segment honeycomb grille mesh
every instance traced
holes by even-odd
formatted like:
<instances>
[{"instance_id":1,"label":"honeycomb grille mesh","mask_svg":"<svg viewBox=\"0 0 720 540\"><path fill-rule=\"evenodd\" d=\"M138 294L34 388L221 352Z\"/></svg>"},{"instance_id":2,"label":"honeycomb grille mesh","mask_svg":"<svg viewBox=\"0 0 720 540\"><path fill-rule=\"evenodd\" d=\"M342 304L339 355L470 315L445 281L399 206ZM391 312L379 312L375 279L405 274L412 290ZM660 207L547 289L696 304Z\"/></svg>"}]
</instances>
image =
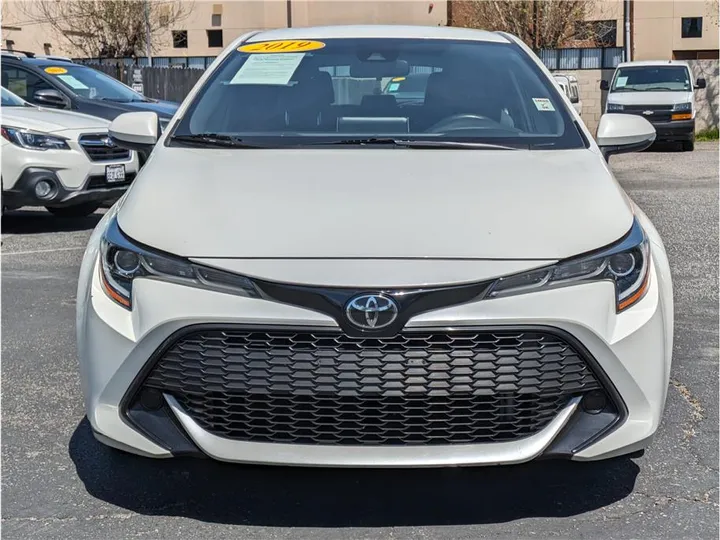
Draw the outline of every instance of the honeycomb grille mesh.
<instances>
[{"instance_id":1,"label":"honeycomb grille mesh","mask_svg":"<svg viewBox=\"0 0 720 540\"><path fill-rule=\"evenodd\" d=\"M391 338L356 338L329 331L302 331L212 330L187 333L162 354L143 385L171 394L202 429L222 437L242 441L337 445L388 445L484 443L514 440L533 435L546 426L573 397L602 387L578 351L554 333L535 331L501 331L405 332Z\"/></svg>"}]
</instances>

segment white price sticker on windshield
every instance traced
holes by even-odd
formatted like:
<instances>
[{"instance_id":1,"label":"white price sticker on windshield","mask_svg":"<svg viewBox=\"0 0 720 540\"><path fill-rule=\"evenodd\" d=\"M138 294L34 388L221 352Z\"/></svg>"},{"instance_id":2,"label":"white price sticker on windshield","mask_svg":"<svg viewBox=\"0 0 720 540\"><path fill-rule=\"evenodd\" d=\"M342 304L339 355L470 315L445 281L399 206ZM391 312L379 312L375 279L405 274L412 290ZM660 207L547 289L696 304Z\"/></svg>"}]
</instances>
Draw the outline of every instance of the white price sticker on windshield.
<instances>
[{"instance_id":1,"label":"white price sticker on windshield","mask_svg":"<svg viewBox=\"0 0 720 540\"><path fill-rule=\"evenodd\" d=\"M622 77L618 77L616 81L616 88L621 88L626 86L628 78L629 77L626 76Z\"/></svg>"},{"instance_id":2,"label":"white price sticker on windshield","mask_svg":"<svg viewBox=\"0 0 720 540\"><path fill-rule=\"evenodd\" d=\"M551 111L549 112L555 111L554 106L548 98L532 98L537 110L540 111Z\"/></svg>"},{"instance_id":3,"label":"white price sticker on windshield","mask_svg":"<svg viewBox=\"0 0 720 540\"><path fill-rule=\"evenodd\" d=\"M71 75L58 75L57 77L68 85L74 89L84 90L89 88L83 82Z\"/></svg>"},{"instance_id":4,"label":"white price sticker on windshield","mask_svg":"<svg viewBox=\"0 0 720 540\"><path fill-rule=\"evenodd\" d=\"M251 54L232 79L229 84L233 85L240 84L287 85L304 57L306 53L295 53L275 54L270 53L266 54Z\"/></svg>"}]
</instances>

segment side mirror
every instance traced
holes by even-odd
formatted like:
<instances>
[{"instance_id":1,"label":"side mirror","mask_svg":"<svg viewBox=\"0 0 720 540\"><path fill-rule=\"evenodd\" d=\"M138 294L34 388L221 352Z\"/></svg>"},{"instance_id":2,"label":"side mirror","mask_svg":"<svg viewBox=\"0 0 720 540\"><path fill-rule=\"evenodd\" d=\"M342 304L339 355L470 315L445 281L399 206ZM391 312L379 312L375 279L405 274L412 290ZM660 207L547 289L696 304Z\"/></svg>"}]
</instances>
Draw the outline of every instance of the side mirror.
<instances>
[{"instance_id":1,"label":"side mirror","mask_svg":"<svg viewBox=\"0 0 720 540\"><path fill-rule=\"evenodd\" d=\"M706 79L702 78L698 78L696 82L695 87L697 89L702 89L706 88Z\"/></svg>"},{"instance_id":2,"label":"side mirror","mask_svg":"<svg viewBox=\"0 0 720 540\"><path fill-rule=\"evenodd\" d=\"M133 112L119 115L112 122L109 128L109 135L115 144L123 148L137 151L141 153L149 154L157 141L160 130L159 127L159 119L156 113L152 112Z\"/></svg>"},{"instance_id":3,"label":"side mirror","mask_svg":"<svg viewBox=\"0 0 720 540\"><path fill-rule=\"evenodd\" d=\"M606 91L610 89L609 81L605 80L601 80L600 83L600 88L601 90Z\"/></svg>"},{"instance_id":4,"label":"side mirror","mask_svg":"<svg viewBox=\"0 0 720 540\"><path fill-rule=\"evenodd\" d=\"M602 115L598 127L596 141L607 161L611 155L645 150L655 141L656 135L655 127L642 116L623 114L610 113Z\"/></svg>"},{"instance_id":5,"label":"side mirror","mask_svg":"<svg viewBox=\"0 0 720 540\"><path fill-rule=\"evenodd\" d=\"M54 89L45 89L36 91L33 95L33 100L40 105L55 108L68 108L70 104L68 99L60 92Z\"/></svg>"}]
</instances>

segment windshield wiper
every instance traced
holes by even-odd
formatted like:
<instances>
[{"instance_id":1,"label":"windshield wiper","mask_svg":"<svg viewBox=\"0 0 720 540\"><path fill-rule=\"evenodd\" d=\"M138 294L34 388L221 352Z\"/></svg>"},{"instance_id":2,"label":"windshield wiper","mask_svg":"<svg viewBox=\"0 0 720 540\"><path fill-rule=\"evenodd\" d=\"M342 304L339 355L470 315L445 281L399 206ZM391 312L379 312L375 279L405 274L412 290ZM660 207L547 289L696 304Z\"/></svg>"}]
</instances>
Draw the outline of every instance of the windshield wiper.
<instances>
[{"instance_id":1,"label":"windshield wiper","mask_svg":"<svg viewBox=\"0 0 720 540\"><path fill-rule=\"evenodd\" d=\"M649 87L651 88L647 88L643 91L659 91L657 90L664 91L672 91L672 89L667 87Z\"/></svg>"},{"instance_id":2,"label":"windshield wiper","mask_svg":"<svg viewBox=\"0 0 720 540\"><path fill-rule=\"evenodd\" d=\"M246 143L240 138L227 135L210 133L203 133L205 134L177 135L172 137L170 142L177 142L206 147L227 148L268 148L260 145Z\"/></svg>"},{"instance_id":3,"label":"windshield wiper","mask_svg":"<svg viewBox=\"0 0 720 540\"><path fill-rule=\"evenodd\" d=\"M463 149L515 150L522 148L529 148L525 145L517 147L495 144L457 141L431 140L412 140L388 138L360 138L358 139L348 139L337 141L322 142L310 143L310 145L316 146L327 145L339 145L362 146L371 145L392 146L404 148L440 148Z\"/></svg>"},{"instance_id":4,"label":"windshield wiper","mask_svg":"<svg viewBox=\"0 0 720 540\"><path fill-rule=\"evenodd\" d=\"M128 103L132 100L128 100L123 98L100 97L99 98L95 98L101 101L107 101L121 103Z\"/></svg>"}]
</instances>

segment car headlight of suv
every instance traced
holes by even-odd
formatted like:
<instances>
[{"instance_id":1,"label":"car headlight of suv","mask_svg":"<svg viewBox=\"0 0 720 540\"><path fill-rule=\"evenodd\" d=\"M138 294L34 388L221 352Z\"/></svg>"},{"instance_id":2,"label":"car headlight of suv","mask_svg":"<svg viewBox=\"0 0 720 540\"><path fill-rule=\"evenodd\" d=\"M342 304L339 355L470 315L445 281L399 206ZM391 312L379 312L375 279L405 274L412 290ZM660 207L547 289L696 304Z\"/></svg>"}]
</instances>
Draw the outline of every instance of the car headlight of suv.
<instances>
[{"instance_id":1,"label":"car headlight of suv","mask_svg":"<svg viewBox=\"0 0 720 540\"><path fill-rule=\"evenodd\" d=\"M59 149L66 150L70 149L67 143L67 139L62 137L52 136L46 134L28 130L6 126L2 126L0 131L3 138L16 145L28 149L40 150Z\"/></svg>"},{"instance_id":2,"label":"car headlight of suv","mask_svg":"<svg viewBox=\"0 0 720 540\"><path fill-rule=\"evenodd\" d=\"M248 297L260 297L259 292L249 279L230 273L198 265L181 258L151 250L133 243L119 229L116 218L112 218L101 241L100 252L100 278L105 293L117 303L128 309L132 309L132 292L134 280L140 278L164 281Z\"/></svg>"},{"instance_id":3,"label":"car headlight of suv","mask_svg":"<svg viewBox=\"0 0 720 540\"><path fill-rule=\"evenodd\" d=\"M624 109L624 105L616 103L607 103L606 111L609 112L622 112Z\"/></svg>"},{"instance_id":4,"label":"car headlight of suv","mask_svg":"<svg viewBox=\"0 0 720 540\"><path fill-rule=\"evenodd\" d=\"M492 285L487 295L490 298L522 294L581 283L606 280L614 283L616 296L616 309L618 313L628 309L643 298L648 289L650 258L649 242L640 224L635 219L631 231L617 244L588 255L566 260L551 266L499 279Z\"/></svg>"}]
</instances>

